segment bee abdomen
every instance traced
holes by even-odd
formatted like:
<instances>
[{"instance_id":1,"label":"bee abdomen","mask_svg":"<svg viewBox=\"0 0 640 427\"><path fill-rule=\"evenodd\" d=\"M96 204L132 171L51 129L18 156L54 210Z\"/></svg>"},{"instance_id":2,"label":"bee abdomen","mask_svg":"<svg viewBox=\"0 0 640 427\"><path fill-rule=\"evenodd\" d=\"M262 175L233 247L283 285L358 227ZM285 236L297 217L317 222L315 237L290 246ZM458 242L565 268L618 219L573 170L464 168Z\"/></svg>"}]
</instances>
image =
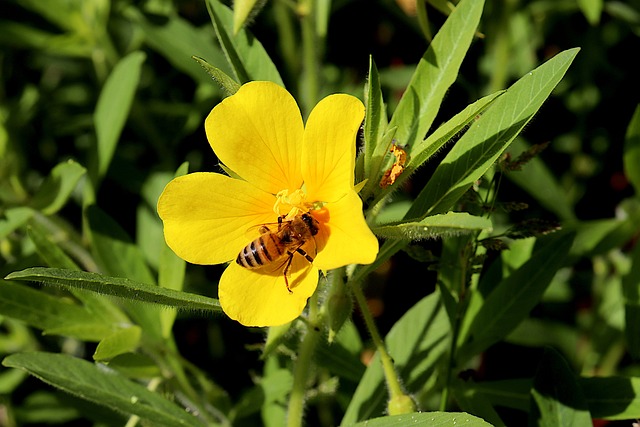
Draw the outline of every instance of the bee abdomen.
<instances>
[{"instance_id":1,"label":"bee abdomen","mask_svg":"<svg viewBox=\"0 0 640 427\"><path fill-rule=\"evenodd\" d=\"M268 234L258 238L245 247L239 254L236 260L237 263L242 266L250 269L257 268L270 263L282 255L282 252L280 248L272 235ZM265 237L271 240L271 245L265 244ZM274 252L276 253L270 253L269 248Z\"/></svg>"}]
</instances>

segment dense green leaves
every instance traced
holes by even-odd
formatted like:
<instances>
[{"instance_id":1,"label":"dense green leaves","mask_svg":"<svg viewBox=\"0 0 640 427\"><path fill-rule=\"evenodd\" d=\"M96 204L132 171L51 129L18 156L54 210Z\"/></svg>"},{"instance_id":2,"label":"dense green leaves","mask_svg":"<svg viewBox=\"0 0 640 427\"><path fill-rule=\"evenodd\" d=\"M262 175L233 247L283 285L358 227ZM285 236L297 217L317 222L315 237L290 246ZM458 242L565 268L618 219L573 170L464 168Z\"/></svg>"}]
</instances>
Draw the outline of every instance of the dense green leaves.
<instances>
[{"instance_id":1,"label":"dense green leaves","mask_svg":"<svg viewBox=\"0 0 640 427\"><path fill-rule=\"evenodd\" d=\"M502 95L491 106L471 127L454 146L438 167L427 184L422 190L407 214L406 218L421 218L426 215L445 212L455 203L470 186L486 172L535 114L564 75L579 50L571 49L560 53L546 63L521 78Z\"/></svg>"},{"instance_id":2,"label":"dense green leaves","mask_svg":"<svg viewBox=\"0 0 640 427\"><path fill-rule=\"evenodd\" d=\"M64 391L95 403L125 414L136 415L142 419L153 424L169 426L191 426L204 425L195 417L168 400L141 385L128 380L109 370L108 368L66 355L40 352L15 354L4 359L3 365L24 370L44 381Z\"/></svg>"},{"instance_id":3,"label":"dense green leaves","mask_svg":"<svg viewBox=\"0 0 640 427\"><path fill-rule=\"evenodd\" d=\"M539 301L558 269L563 266L573 241L573 235L559 234L542 241L540 247L533 254L530 259L495 286L488 295L483 295L479 292L474 293L470 302L459 337L460 348L458 354L459 360L465 360L482 351L504 337L516 327Z\"/></svg>"}]
</instances>

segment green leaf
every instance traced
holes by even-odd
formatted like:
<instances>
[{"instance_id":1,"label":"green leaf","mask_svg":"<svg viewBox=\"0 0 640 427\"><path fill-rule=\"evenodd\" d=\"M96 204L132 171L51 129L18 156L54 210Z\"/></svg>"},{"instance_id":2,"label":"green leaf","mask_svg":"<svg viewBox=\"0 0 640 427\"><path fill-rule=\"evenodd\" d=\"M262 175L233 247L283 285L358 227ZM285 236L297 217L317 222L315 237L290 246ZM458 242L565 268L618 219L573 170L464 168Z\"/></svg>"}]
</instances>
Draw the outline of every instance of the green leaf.
<instances>
[{"instance_id":1,"label":"green leaf","mask_svg":"<svg viewBox=\"0 0 640 427\"><path fill-rule=\"evenodd\" d=\"M544 207L555 214L560 218L564 220L574 220L575 218L572 207L565 191L557 181L553 174L540 158L535 157L522 167L522 171L513 171L505 174L505 176L527 192L539 202ZM512 148L518 145L523 146L516 140Z\"/></svg>"},{"instance_id":2,"label":"green leaf","mask_svg":"<svg viewBox=\"0 0 640 427\"><path fill-rule=\"evenodd\" d=\"M625 138L623 159L624 161L624 171L627 178L634 188L637 195L640 194L640 105L638 105L628 126Z\"/></svg>"},{"instance_id":3,"label":"green leaf","mask_svg":"<svg viewBox=\"0 0 640 427\"><path fill-rule=\"evenodd\" d=\"M71 159L54 167L49 175L31 201L30 206L35 209L40 211L46 215L54 214L64 206L68 200L80 179L86 173L86 169Z\"/></svg>"},{"instance_id":4,"label":"green leaf","mask_svg":"<svg viewBox=\"0 0 640 427\"><path fill-rule=\"evenodd\" d=\"M470 186L486 172L535 114L564 75L579 50L575 48L562 52L519 80L494 102L490 108L479 118L454 146L438 167L427 184L419 194L406 218L422 218L427 215L445 212L465 193Z\"/></svg>"},{"instance_id":5,"label":"green leaf","mask_svg":"<svg viewBox=\"0 0 640 427\"><path fill-rule=\"evenodd\" d=\"M221 70L218 68L211 65L203 59L196 56L191 56L195 61L202 66L202 67L209 75L223 90L226 94L228 96L235 94L240 87L240 84Z\"/></svg>"},{"instance_id":6,"label":"green leaf","mask_svg":"<svg viewBox=\"0 0 640 427\"><path fill-rule=\"evenodd\" d=\"M364 173L362 179L370 178L374 182L369 185L377 185L377 180L381 173L380 169L384 158L387 153L391 140L387 141L383 141L383 135L388 123L387 113L382 94L378 70L372 56L369 57L369 69L365 95L366 113L364 121Z\"/></svg>"},{"instance_id":7,"label":"green leaf","mask_svg":"<svg viewBox=\"0 0 640 427\"><path fill-rule=\"evenodd\" d=\"M533 382L531 409L529 416L529 426L550 427L582 427L592 424L592 418L587 407L587 402L574 374L564 359L554 349L546 348Z\"/></svg>"},{"instance_id":8,"label":"green leaf","mask_svg":"<svg viewBox=\"0 0 640 427\"><path fill-rule=\"evenodd\" d=\"M640 418L640 378L636 377L612 377L579 378L579 383L588 403L589 410L593 418L599 419L616 420L624 420Z\"/></svg>"},{"instance_id":9,"label":"green leaf","mask_svg":"<svg viewBox=\"0 0 640 427\"><path fill-rule=\"evenodd\" d=\"M559 233L544 239L540 239L541 244L529 260L503 280L487 295L480 295L480 291L473 294L463 321L459 337L458 361L463 361L479 353L506 336L526 317L533 307L537 304L559 268L563 265L571 247L574 235L563 233Z\"/></svg>"},{"instance_id":10,"label":"green leaf","mask_svg":"<svg viewBox=\"0 0 640 427\"><path fill-rule=\"evenodd\" d=\"M586 399L589 411L594 419L621 420L640 418L640 377L627 377L612 376L608 377L584 377L576 379ZM532 385L532 380L528 378L481 382L467 382L455 386L469 395L480 395L492 405L524 411L528 411L530 403L530 392Z\"/></svg>"},{"instance_id":11,"label":"green leaf","mask_svg":"<svg viewBox=\"0 0 640 427\"><path fill-rule=\"evenodd\" d=\"M256 15L266 2L266 0L235 0L233 6L233 34L237 34L247 21L251 20Z\"/></svg>"},{"instance_id":12,"label":"green leaf","mask_svg":"<svg viewBox=\"0 0 640 427\"><path fill-rule=\"evenodd\" d=\"M589 23L594 26L598 25L603 8L603 0L577 0L578 5Z\"/></svg>"},{"instance_id":13,"label":"green leaf","mask_svg":"<svg viewBox=\"0 0 640 427\"><path fill-rule=\"evenodd\" d=\"M395 137L399 145L404 146L408 145L409 157L413 157L413 145L420 142L424 139L438 112L442 101L448 89L456 80L460 66L470 46L482 13L484 1L474 0L464 0L459 3L435 36L427 51L421 59L411 80L389 123L390 127L398 126L398 130Z\"/></svg>"},{"instance_id":14,"label":"green leaf","mask_svg":"<svg viewBox=\"0 0 640 427\"><path fill-rule=\"evenodd\" d=\"M49 267L73 270L79 270L75 262L62 250L61 246L62 242L54 241L56 237L38 221L32 219L27 230L30 238L34 244L38 254ZM69 291L83 303L84 307L90 312L95 323L100 322L105 325L112 325L126 323L130 323L130 321L118 307L111 301L101 295L77 289ZM92 324L84 324L84 326L90 327ZM52 329L47 332L52 333Z\"/></svg>"},{"instance_id":15,"label":"green leaf","mask_svg":"<svg viewBox=\"0 0 640 427\"><path fill-rule=\"evenodd\" d=\"M272 81L284 87L284 84L275 66L261 44L250 32L245 29L240 30L236 35L232 36L233 26L233 12L217 0L207 0L207 6L217 35L228 62L234 73L237 81L243 84L249 81L256 80Z\"/></svg>"},{"instance_id":16,"label":"green leaf","mask_svg":"<svg viewBox=\"0 0 640 427\"><path fill-rule=\"evenodd\" d=\"M394 325L385 339L387 348L393 359L395 366L407 389L413 393L417 393L424 387L428 378L435 374L436 364L448 348L450 328L448 317L441 305L439 293L437 291L420 301L404 314L400 320ZM350 402L340 425L350 425L361 420L367 420L373 417L384 413L388 397L381 362L377 353L368 366Z\"/></svg>"},{"instance_id":17,"label":"green leaf","mask_svg":"<svg viewBox=\"0 0 640 427\"><path fill-rule=\"evenodd\" d=\"M89 341L97 341L112 333L112 328L108 325L96 322L92 313L81 306L65 301L42 292L25 286L1 281L0 286L0 312L4 316L10 317L24 322L49 334L63 335Z\"/></svg>"},{"instance_id":18,"label":"green leaf","mask_svg":"<svg viewBox=\"0 0 640 427\"><path fill-rule=\"evenodd\" d=\"M92 358L97 361L112 359L114 357L135 350L140 342L142 331L138 326L132 325L132 326L115 331L114 333L102 339L99 343Z\"/></svg>"},{"instance_id":19,"label":"green leaf","mask_svg":"<svg viewBox=\"0 0 640 427\"><path fill-rule=\"evenodd\" d=\"M492 223L489 218L474 216L465 212L448 212L448 213L429 216L417 222L401 222L397 224L387 225L372 227L372 231L378 236L388 239L399 239L418 240L432 238L440 238L472 233L484 230L492 230Z\"/></svg>"},{"instance_id":20,"label":"green leaf","mask_svg":"<svg viewBox=\"0 0 640 427\"><path fill-rule=\"evenodd\" d=\"M420 167L425 163L455 137L466 131L472 122L476 120L504 91L500 91L484 97L469 105L455 116L440 126L424 140L414 145L411 150L411 155L407 160L404 171L401 175L397 177L395 184L379 192L372 205L383 199L392 191L398 188Z\"/></svg>"},{"instance_id":21,"label":"green leaf","mask_svg":"<svg viewBox=\"0 0 640 427\"><path fill-rule=\"evenodd\" d=\"M425 412L423 413L414 413L403 415L389 416L372 419L354 424L353 427L401 427L408 426L441 427L459 426L470 427L491 427L491 425L482 419L466 413L456 412Z\"/></svg>"},{"instance_id":22,"label":"green leaf","mask_svg":"<svg viewBox=\"0 0 640 427\"><path fill-rule=\"evenodd\" d=\"M191 59L195 56L205 58L209 61L220 65L224 72L231 72L226 66L225 56L222 51L214 42L211 36L210 28L196 28L189 22L176 14L171 16L163 25L155 25L150 22L134 7L126 8L126 15L138 24L145 35L145 42L153 49L162 55L170 62L172 66L188 75L197 82L208 84L212 81L203 73L201 68Z\"/></svg>"},{"instance_id":23,"label":"green leaf","mask_svg":"<svg viewBox=\"0 0 640 427\"><path fill-rule=\"evenodd\" d=\"M21 369L49 384L68 393L124 414L137 415L140 419L153 425L174 426L189 426L204 425L198 419L158 394L150 391L143 386L128 380L107 369L83 360L66 355L41 352L12 354L3 360L3 366Z\"/></svg>"},{"instance_id":24,"label":"green leaf","mask_svg":"<svg viewBox=\"0 0 640 427\"><path fill-rule=\"evenodd\" d=\"M187 310L198 310L208 312L222 312L218 300L191 293L177 291L134 281L126 278L107 277L99 274L80 271L65 270L50 268L33 267L7 275L6 280L16 280L33 281L68 289L84 289L104 294L148 303L155 304Z\"/></svg>"},{"instance_id":25,"label":"green leaf","mask_svg":"<svg viewBox=\"0 0 640 427\"><path fill-rule=\"evenodd\" d=\"M640 244L636 244L630 255L631 263L631 267L629 271L622 279L622 284L625 306L625 326L624 331L629 353L635 361L640 359Z\"/></svg>"},{"instance_id":26,"label":"green leaf","mask_svg":"<svg viewBox=\"0 0 640 427\"><path fill-rule=\"evenodd\" d=\"M138 84L140 76L142 64L146 56L143 52L137 51L129 54L118 62L109 76L103 87L98 99L94 116L95 128L97 140L97 151L98 167L95 179L100 179L106 172L114 154L119 139L129 113Z\"/></svg>"},{"instance_id":27,"label":"green leaf","mask_svg":"<svg viewBox=\"0 0 640 427\"><path fill-rule=\"evenodd\" d=\"M68 269L78 269L77 264L64 252L60 246L52 241L48 231L40 222L31 220L27 229L28 235L35 246L36 251L42 260L50 267Z\"/></svg>"},{"instance_id":28,"label":"green leaf","mask_svg":"<svg viewBox=\"0 0 640 427\"><path fill-rule=\"evenodd\" d=\"M147 265L143 254L117 222L96 206L92 205L86 208L85 215L89 225L96 259L107 273L113 276L129 278L133 280L149 284L154 284L155 280L151 271Z\"/></svg>"},{"instance_id":29,"label":"green leaf","mask_svg":"<svg viewBox=\"0 0 640 427\"><path fill-rule=\"evenodd\" d=\"M4 211L4 219L0 219L0 241L5 239L8 235L28 222L31 217L33 216L34 212L30 207L14 207L13 208L9 208Z\"/></svg>"}]
</instances>

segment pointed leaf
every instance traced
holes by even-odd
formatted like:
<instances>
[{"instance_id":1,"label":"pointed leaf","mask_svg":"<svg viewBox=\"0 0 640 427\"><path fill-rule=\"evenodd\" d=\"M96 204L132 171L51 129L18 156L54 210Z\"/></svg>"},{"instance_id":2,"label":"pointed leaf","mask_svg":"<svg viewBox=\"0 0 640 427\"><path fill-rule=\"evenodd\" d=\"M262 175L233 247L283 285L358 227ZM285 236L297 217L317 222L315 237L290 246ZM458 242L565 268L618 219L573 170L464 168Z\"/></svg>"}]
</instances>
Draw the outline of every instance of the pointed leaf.
<instances>
[{"instance_id":1,"label":"pointed leaf","mask_svg":"<svg viewBox=\"0 0 640 427\"><path fill-rule=\"evenodd\" d=\"M441 238L477 232L492 229L492 223L489 218L474 216L464 212L447 212L449 213L429 216L420 221L414 222L401 222L397 224L373 227L372 231L378 236L389 239L399 239L418 240L432 238Z\"/></svg>"},{"instance_id":2,"label":"pointed leaf","mask_svg":"<svg viewBox=\"0 0 640 427\"><path fill-rule=\"evenodd\" d=\"M129 54L118 62L105 83L99 96L94 116L97 144L98 169L96 173L98 179L104 176L110 164L123 128L127 119L139 81L142 64L146 56L143 52L137 51Z\"/></svg>"},{"instance_id":3,"label":"pointed leaf","mask_svg":"<svg viewBox=\"0 0 640 427\"><path fill-rule=\"evenodd\" d=\"M33 281L69 289L82 289L132 300L189 310L199 310L209 312L222 312L218 300L191 293L177 291L133 281L129 279L104 276L96 273L48 268L35 267L11 273L5 279L10 280L18 280Z\"/></svg>"},{"instance_id":4,"label":"pointed leaf","mask_svg":"<svg viewBox=\"0 0 640 427\"><path fill-rule=\"evenodd\" d=\"M98 344L93 356L93 359L97 361L112 359L116 356L135 350L139 344L142 332L139 326L132 325L131 327L121 329L116 331L112 334L102 339Z\"/></svg>"},{"instance_id":5,"label":"pointed leaf","mask_svg":"<svg viewBox=\"0 0 640 427\"><path fill-rule=\"evenodd\" d=\"M539 301L558 269L563 265L571 247L574 235L563 233L541 240L542 243L529 260L499 283L489 295L481 295L477 292L472 295L469 307L480 306L477 312L469 308L464 318L459 337L462 345L457 353L459 360L463 361L479 353L506 336L527 316L531 310Z\"/></svg>"},{"instance_id":6,"label":"pointed leaf","mask_svg":"<svg viewBox=\"0 0 640 427\"><path fill-rule=\"evenodd\" d=\"M211 65L203 59L196 56L192 56L193 59L200 64L203 68L210 76L223 90L227 96L233 95L240 88L240 84L221 70L218 68Z\"/></svg>"},{"instance_id":7,"label":"pointed leaf","mask_svg":"<svg viewBox=\"0 0 640 427\"><path fill-rule=\"evenodd\" d=\"M494 102L490 108L481 116L453 147L434 173L432 177L416 199L406 218L421 218L427 215L445 212L462 196L473 183L483 175L515 138L538 110L564 75L579 50L575 48L562 52L519 80Z\"/></svg>"},{"instance_id":8,"label":"pointed leaf","mask_svg":"<svg viewBox=\"0 0 640 427\"><path fill-rule=\"evenodd\" d=\"M411 80L389 123L390 127L398 126L396 137L398 144L409 147L409 156L412 156L413 145L418 143L424 139L439 110L442 101L448 89L456 80L459 69L474 36L483 10L484 1L476 0L464 0L459 3L435 36L427 51L421 59Z\"/></svg>"},{"instance_id":9,"label":"pointed leaf","mask_svg":"<svg viewBox=\"0 0 640 427\"><path fill-rule=\"evenodd\" d=\"M261 44L250 32L245 29L240 30L237 35L233 35L233 12L217 0L207 0L207 6L217 35L228 62L232 69L238 82L242 84L252 80L260 80L271 81L285 86L275 66Z\"/></svg>"},{"instance_id":10,"label":"pointed leaf","mask_svg":"<svg viewBox=\"0 0 640 427\"><path fill-rule=\"evenodd\" d=\"M388 143L382 144L382 137L386 128L388 119L381 90L380 79L377 68L372 56L369 57L369 69L366 87L366 113L364 121L364 175L362 179L371 177L374 182L379 175L382 161L388 150ZM377 185L377 181L373 184Z\"/></svg>"},{"instance_id":11,"label":"pointed leaf","mask_svg":"<svg viewBox=\"0 0 640 427\"><path fill-rule=\"evenodd\" d=\"M41 352L12 354L3 360L3 366L21 369L49 384L66 392L121 413L131 415L136 415L152 425L175 426L193 426L204 425L197 418L160 395L150 391L143 386L128 380L107 368L79 359L67 355Z\"/></svg>"}]
</instances>

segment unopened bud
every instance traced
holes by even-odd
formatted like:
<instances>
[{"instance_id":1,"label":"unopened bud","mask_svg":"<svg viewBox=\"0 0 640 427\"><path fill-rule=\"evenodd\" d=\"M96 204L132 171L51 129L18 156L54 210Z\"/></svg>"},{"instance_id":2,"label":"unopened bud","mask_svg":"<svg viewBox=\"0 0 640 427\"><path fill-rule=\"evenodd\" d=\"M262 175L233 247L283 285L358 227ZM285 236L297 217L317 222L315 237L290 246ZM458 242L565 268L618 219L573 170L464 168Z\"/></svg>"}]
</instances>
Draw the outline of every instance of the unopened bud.
<instances>
[{"instance_id":1,"label":"unopened bud","mask_svg":"<svg viewBox=\"0 0 640 427\"><path fill-rule=\"evenodd\" d=\"M387 410L389 415L399 415L412 413L417 411L416 404L410 396L405 394L401 394L393 397L388 401Z\"/></svg>"}]
</instances>

